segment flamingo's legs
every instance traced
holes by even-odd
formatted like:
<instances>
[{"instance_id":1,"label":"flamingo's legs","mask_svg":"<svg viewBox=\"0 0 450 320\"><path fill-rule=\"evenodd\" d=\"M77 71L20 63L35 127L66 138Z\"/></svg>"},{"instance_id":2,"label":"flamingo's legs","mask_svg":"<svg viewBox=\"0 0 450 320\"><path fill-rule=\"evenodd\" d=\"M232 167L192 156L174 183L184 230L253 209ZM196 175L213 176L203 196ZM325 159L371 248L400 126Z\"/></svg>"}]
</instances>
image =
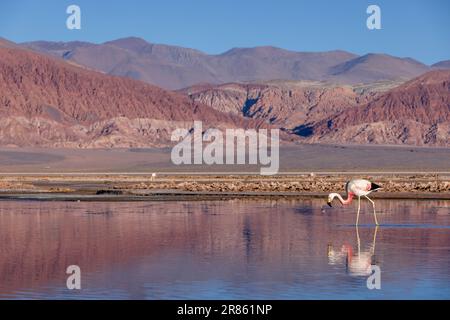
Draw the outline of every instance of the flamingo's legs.
<instances>
[{"instance_id":1,"label":"flamingo's legs","mask_svg":"<svg viewBox=\"0 0 450 320\"><path fill-rule=\"evenodd\" d=\"M374 215L376 226L379 226L379 223L378 223L376 214L375 205L374 201L372 200L366 195L365 197L372 203L374 212Z\"/></svg>"},{"instance_id":2,"label":"flamingo's legs","mask_svg":"<svg viewBox=\"0 0 450 320\"><path fill-rule=\"evenodd\" d=\"M357 214L356 225L357 227L359 222L360 206L360 196L358 196L358 209Z\"/></svg>"},{"instance_id":3,"label":"flamingo's legs","mask_svg":"<svg viewBox=\"0 0 450 320\"><path fill-rule=\"evenodd\" d=\"M359 234L358 225L356 225L356 229L357 241L358 255L358 259L360 259L361 253L361 247L360 238Z\"/></svg>"},{"instance_id":4,"label":"flamingo's legs","mask_svg":"<svg viewBox=\"0 0 450 320\"><path fill-rule=\"evenodd\" d=\"M375 228L373 240L372 247L372 255L374 254L375 250L376 243L377 233L379 227L378 224Z\"/></svg>"}]
</instances>

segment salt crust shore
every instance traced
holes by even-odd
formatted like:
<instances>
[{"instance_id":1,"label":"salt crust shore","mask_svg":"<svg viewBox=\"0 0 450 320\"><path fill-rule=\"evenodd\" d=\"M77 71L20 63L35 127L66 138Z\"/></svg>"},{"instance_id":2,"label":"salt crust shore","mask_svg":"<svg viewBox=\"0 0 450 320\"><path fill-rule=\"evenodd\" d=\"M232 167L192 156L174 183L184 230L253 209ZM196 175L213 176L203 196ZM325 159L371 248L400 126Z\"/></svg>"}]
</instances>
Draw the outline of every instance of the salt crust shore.
<instances>
[{"instance_id":1,"label":"salt crust shore","mask_svg":"<svg viewBox=\"0 0 450 320\"><path fill-rule=\"evenodd\" d=\"M7 176L0 177L0 199L78 200L85 199L113 200L124 201L157 199L158 200L196 199L240 197L320 197L330 192L337 192L344 193L345 182L356 176L351 174L343 174L325 175L315 174L266 176L248 175L163 175L153 178L149 175L80 175L29 175ZM373 197L382 198L445 199L450 199L450 176L434 174L378 174L370 176L357 176L359 178L370 179L383 187L382 191L376 193Z\"/></svg>"}]
</instances>

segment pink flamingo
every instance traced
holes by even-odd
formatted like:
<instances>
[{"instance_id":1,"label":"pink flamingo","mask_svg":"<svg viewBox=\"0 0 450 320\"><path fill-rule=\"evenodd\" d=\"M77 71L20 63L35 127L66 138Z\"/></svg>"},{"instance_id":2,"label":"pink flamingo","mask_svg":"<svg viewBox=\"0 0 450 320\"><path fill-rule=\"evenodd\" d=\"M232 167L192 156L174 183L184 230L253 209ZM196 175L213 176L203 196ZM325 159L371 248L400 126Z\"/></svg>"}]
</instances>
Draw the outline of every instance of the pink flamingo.
<instances>
[{"instance_id":1,"label":"pink flamingo","mask_svg":"<svg viewBox=\"0 0 450 320\"><path fill-rule=\"evenodd\" d=\"M377 226L379 225L376 214L375 205L374 201L369 198L368 195L373 192L381 189L380 186L370 181L363 179L354 179L347 182L346 185L347 198L345 201L340 194L336 193L329 193L327 203L331 208L331 204L334 198L338 198L340 202L344 205L349 205L352 201L354 196L358 196L358 210L357 214L356 225L358 225L359 220L360 206L360 202L362 195L366 198L372 203L375 222Z\"/></svg>"},{"instance_id":2,"label":"pink flamingo","mask_svg":"<svg viewBox=\"0 0 450 320\"><path fill-rule=\"evenodd\" d=\"M374 232L372 245L366 250L361 250L361 243L359 233L358 226L356 226L357 248L357 254L353 250L353 246L348 244L344 244L340 250L334 250L332 245L330 242L327 247L328 263L331 265L342 263L345 259L347 271L348 271L350 275L361 275L366 276L372 274L371 266L374 262L374 258L376 241L377 233L379 226L376 226Z\"/></svg>"}]
</instances>

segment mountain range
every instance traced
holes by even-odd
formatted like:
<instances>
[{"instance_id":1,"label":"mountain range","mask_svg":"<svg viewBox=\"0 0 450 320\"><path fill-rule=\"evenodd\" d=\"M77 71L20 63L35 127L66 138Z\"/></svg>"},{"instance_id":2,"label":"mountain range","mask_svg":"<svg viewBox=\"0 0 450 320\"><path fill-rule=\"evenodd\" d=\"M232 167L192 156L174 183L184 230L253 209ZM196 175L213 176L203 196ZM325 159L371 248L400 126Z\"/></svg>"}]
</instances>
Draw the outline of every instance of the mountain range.
<instances>
[{"instance_id":1,"label":"mountain range","mask_svg":"<svg viewBox=\"0 0 450 320\"><path fill-rule=\"evenodd\" d=\"M318 82L294 81L272 81L261 84L245 84L233 83L214 86L196 86L182 90L194 101L208 105L219 111L261 120L303 137L302 142L315 143L396 144L450 146L450 70L433 70L407 82L385 81L362 85L325 84Z\"/></svg>"},{"instance_id":2,"label":"mountain range","mask_svg":"<svg viewBox=\"0 0 450 320\"><path fill-rule=\"evenodd\" d=\"M444 62L429 66L410 58L401 58L383 54L367 54L361 56L341 50L322 52L296 52L269 46L250 48L234 48L221 54L211 55L194 49L151 43L139 38L131 37L98 44L83 42L55 42L39 41L20 44L25 47L73 62L80 65L112 75L124 76L156 85L168 89L179 89L201 83L220 84L230 82L253 82L273 80L308 80L350 84L363 83L384 80L407 80L431 70L435 67L448 67L448 63Z\"/></svg>"},{"instance_id":3,"label":"mountain range","mask_svg":"<svg viewBox=\"0 0 450 320\"><path fill-rule=\"evenodd\" d=\"M351 85L325 84L320 82L304 81L293 81L278 80L265 82L248 84L238 83L231 83L214 86L210 85L199 85L179 90L189 96L193 101L207 105L221 112L229 113L255 119L259 119L284 129L293 130L299 126L320 120L324 118L341 112L347 108L364 104L383 92L399 84L400 83L391 81L379 82L368 85Z\"/></svg>"},{"instance_id":4,"label":"mountain range","mask_svg":"<svg viewBox=\"0 0 450 320\"><path fill-rule=\"evenodd\" d=\"M373 143L448 146L450 135L450 70L441 70L427 73L419 77L409 81L375 98L362 106L355 106L347 108L339 113L321 120L311 126L306 126L298 130L299 134L309 138L309 142L331 142L341 139L355 143Z\"/></svg>"},{"instance_id":5,"label":"mountain range","mask_svg":"<svg viewBox=\"0 0 450 320\"><path fill-rule=\"evenodd\" d=\"M342 51L319 53L297 53L271 47L247 49L233 49L221 55L211 56L195 50L147 43L141 39L127 38L99 45L82 42L59 43L41 42L18 44L0 39L0 146L30 146L84 148L111 147L162 147L170 145L170 133L176 128L192 129L192 120L203 120L204 127L233 128L249 128L272 127L282 129L283 140L311 143L401 144L450 147L450 72L447 60L430 67L408 58L397 58L382 54L358 56ZM175 91L153 85L151 78L170 82L175 79L181 88ZM140 65L143 69L136 73L128 73L127 68ZM311 79L303 80L293 79L307 74ZM206 83L202 77L209 74L211 78ZM186 83L197 83L185 88ZM151 77L139 80L144 75Z\"/></svg>"},{"instance_id":6,"label":"mountain range","mask_svg":"<svg viewBox=\"0 0 450 320\"><path fill-rule=\"evenodd\" d=\"M215 127L258 127L263 124L252 120L219 112L205 105L194 102L186 96L179 93L169 91L132 79L107 75L71 64L64 61L22 49L10 42L0 41L0 144L4 146L92 147L121 147L166 146L170 141L170 133L176 128L192 128L192 120L200 120Z\"/></svg>"}]
</instances>

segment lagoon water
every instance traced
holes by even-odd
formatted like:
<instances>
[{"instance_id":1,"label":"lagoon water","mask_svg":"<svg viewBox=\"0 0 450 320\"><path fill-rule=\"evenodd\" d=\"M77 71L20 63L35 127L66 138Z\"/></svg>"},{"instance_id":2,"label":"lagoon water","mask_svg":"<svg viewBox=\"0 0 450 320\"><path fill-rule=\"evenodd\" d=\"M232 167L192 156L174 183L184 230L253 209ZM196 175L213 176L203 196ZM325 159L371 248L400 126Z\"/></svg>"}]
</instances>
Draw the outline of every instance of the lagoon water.
<instances>
[{"instance_id":1,"label":"lagoon water","mask_svg":"<svg viewBox=\"0 0 450 320\"><path fill-rule=\"evenodd\" d=\"M375 229L370 204L363 203L360 227L354 227L356 206L328 208L323 200L252 200L239 199L220 201L152 202L88 202L0 201L0 299L279 299L450 299L450 201L376 200L381 226ZM66 286L66 267L77 264L81 269L81 290L68 290ZM368 290L367 281L373 265L379 266L381 273L381 289Z\"/></svg>"}]
</instances>

